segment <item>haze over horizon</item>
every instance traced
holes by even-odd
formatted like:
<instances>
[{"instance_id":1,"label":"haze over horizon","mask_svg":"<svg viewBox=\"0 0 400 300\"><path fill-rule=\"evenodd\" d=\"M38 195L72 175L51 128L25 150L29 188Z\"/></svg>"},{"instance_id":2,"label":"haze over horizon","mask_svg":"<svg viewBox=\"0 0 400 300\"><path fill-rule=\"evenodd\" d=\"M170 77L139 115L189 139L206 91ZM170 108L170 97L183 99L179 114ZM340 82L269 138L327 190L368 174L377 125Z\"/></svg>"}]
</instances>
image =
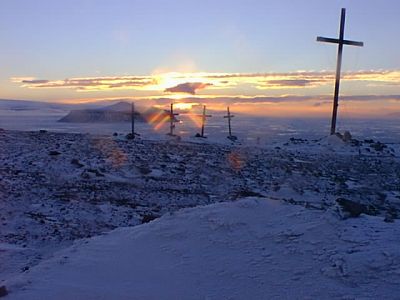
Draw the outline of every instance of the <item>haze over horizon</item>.
<instances>
[{"instance_id":1,"label":"haze over horizon","mask_svg":"<svg viewBox=\"0 0 400 300\"><path fill-rule=\"evenodd\" d=\"M141 100L162 106L171 99L196 105L203 102L213 109L223 109L227 104L235 106L235 110L252 114L278 116L327 116L331 113L337 46L317 43L316 36L338 37L340 8L347 7L345 38L365 42L365 48L345 47L341 91L340 114L355 116L383 116L400 111L400 61L398 57L400 42L396 39L400 4L395 0L373 1L350 0L328 1L217 1L186 1L184 6L181 1L136 1L120 0L114 1L74 0L62 3L46 0L35 2L24 0L7 0L2 3L0 13L0 39L2 43L0 54L0 99L22 99L53 102L78 102L121 98Z\"/></svg>"}]
</instances>

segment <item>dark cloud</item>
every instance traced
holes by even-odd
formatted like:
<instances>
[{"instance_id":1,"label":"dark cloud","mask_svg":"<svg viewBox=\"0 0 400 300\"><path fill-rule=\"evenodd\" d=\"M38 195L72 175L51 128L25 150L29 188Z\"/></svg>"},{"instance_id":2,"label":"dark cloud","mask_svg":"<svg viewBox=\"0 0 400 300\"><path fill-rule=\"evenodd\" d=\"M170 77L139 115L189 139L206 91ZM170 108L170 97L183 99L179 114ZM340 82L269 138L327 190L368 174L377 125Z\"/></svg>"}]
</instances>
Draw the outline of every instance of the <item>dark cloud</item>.
<instances>
[{"instance_id":1,"label":"dark cloud","mask_svg":"<svg viewBox=\"0 0 400 300\"><path fill-rule=\"evenodd\" d=\"M124 77L105 77L83 78L78 78L59 80L21 80L20 82L24 84L25 86L35 88L73 88L77 90L105 89L116 89L137 87L141 87L152 84L156 83L155 79L149 76L142 76L144 77L136 76L126 76Z\"/></svg>"},{"instance_id":2,"label":"dark cloud","mask_svg":"<svg viewBox=\"0 0 400 300\"><path fill-rule=\"evenodd\" d=\"M22 80L22 83L27 84L33 84L31 85L40 84L46 84L50 81L48 80Z\"/></svg>"},{"instance_id":3,"label":"dark cloud","mask_svg":"<svg viewBox=\"0 0 400 300\"><path fill-rule=\"evenodd\" d=\"M169 88L165 89L165 92L174 93L185 93L194 95L195 94L197 90L204 89L209 86L213 86L212 85L211 83L191 82L186 82L188 83L177 84L179 85Z\"/></svg>"},{"instance_id":4,"label":"dark cloud","mask_svg":"<svg viewBox=\"0 0 400 300\"><path fill-rule=\"evenodd\" d=\"M327 82L323 80L319 80L299 79L287 79L283 80L268 80L265 84L266 87L283 87L281 88L288 87L305 87L319 85L324 83Z\"/></svg>"}]
</instances>

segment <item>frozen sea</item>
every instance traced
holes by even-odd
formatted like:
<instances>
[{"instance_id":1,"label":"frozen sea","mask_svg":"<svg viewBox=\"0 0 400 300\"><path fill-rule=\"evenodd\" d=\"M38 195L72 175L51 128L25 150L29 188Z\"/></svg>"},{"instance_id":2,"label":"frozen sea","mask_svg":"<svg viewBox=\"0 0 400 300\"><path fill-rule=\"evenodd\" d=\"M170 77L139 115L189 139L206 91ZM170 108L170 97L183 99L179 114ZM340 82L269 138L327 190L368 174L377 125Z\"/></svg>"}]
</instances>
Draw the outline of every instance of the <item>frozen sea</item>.
<instances>
[{"instance_id":1,"label":"frozen sea","mask_svg":"<svg viewBox=\"0 0 400 300\"><path fill-rule=\"evenodd\" d=\"M292 137L297 138L318 139L327 135L330 129L330 120L326 118L286 118L256 117L247 115L235 114L232 124L232 133L238 137L241 142L249 145L256 144L263 145L287 140ZM109 135L114 133L125 134L130 131L130 123L68 123L56 122L68 112L28 111L0 111L0 128L12 130L34 131L44 129L49 131L58 132L101 134ZM350 131L354 138L361 139L372 139L387 143L400 143L400 120L392 119L347 119L339 118L337 128L339 132ZM228 130L227 122L222 113L214 113L206 125L205 132L208 142L225 142ZM167 139L166 134L169 130L169 122L159 126L142 123L136 123L136 130L144 139ZM194 140L194 135L200 130L189 116L183 114L179 116L181 123L177 124L175 133L187 140Z\"/></svg>"}]
</instances>

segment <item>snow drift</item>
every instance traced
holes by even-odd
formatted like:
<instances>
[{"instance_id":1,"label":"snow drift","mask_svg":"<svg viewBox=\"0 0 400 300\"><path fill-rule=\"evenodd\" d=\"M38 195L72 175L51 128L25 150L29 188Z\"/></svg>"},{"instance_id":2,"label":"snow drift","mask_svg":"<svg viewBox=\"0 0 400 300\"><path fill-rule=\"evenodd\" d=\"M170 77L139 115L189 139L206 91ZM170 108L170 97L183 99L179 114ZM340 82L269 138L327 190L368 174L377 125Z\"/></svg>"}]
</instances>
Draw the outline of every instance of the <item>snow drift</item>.
<instances>
[{"instance_id":1,"label":"snow drift","mask_svg":"<svg viewBox=\"0 0 400 300\"><path fill-rule=\"evenodd\" d=\"M258 198L248 198L243 200L189 209L166 215L155 221L131 228L121 228L104 235L76 242L73 246L56 254L53 258L40 264L20 277L7 283L10 294L5 299L300 299L306 298L317 299L394 299L400 296L400 258L398 238L400 231L398 223L386 223L379 217L364 216L354 219L340 220L333 211L310 210L300 206L286 204L282 202Z\"/></svg>"}]
</instances>

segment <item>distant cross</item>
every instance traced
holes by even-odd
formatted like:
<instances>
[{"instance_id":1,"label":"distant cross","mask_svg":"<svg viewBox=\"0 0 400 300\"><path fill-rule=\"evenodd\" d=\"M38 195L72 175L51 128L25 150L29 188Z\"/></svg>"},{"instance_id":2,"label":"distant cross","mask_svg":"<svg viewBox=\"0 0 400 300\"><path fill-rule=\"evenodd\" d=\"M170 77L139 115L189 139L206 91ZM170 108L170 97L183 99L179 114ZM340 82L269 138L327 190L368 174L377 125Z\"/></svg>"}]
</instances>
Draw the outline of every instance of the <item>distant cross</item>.
<instances>
[{"instance_id":1,"label":"distant cross","mask_svg":"<svg viewBox=\"0 0 400 300\"><path fill-rule=\"evenodd\" d=\"M342 61L343 45L347 45L363 47L361 46L365 45L361 42L346 40L344 38L345 21L346 9L342 8L341 12L340 29L339 39L321 37L317 37L317 42L325 42L338 44L337 64L336 71L336 76L334 96L333 109L331 125L331 135L335 134L336 130L336 125L338 105L339 96L340 78Z\"/></svg>"},{"instance_id":2,"label":"distant cross","mask_svg":"<svg viewBox=\"0 0 400 300\"><path fill-rule=\"evenodd\" d=\"M212 115L207 115L206 112L206 107L204 104L203 109L203 114L201 116L202 120L201 131L200 137L204 138L204 132L206 120L206 118L212 117Z\"/></svg>"},{"instance_id":3,"label":"distant cross","mask_svg":"<svg viewBox=\"0 0 400 300\"><path fill-rule=\"evenodd\" d=\"M230 113L230 109L228 105L227 110L227 115L223 117L228 119L228 124L229 134L228 138L232 140L236 140L236 137L232 135L231 124L231 119L235 116Z\"/></svg>"},{"instance_id":4,"label":"distant cross","mask_svg":"<svg viewBox=\"0 0 400 300\"><path fill-rule=\"evenodd\" d=\"M169 131L168 135L174 136L175 123L178 121L174 117L179 115L178 113L174 113L173 107L173 103L171 103L170 106L170 112L169 116L170 122L170 133Z\"/></svg>"},{"instance_id":5,"label":"distant cross","mask_svg":"<svg viewBox=\"0 0 400 300\"><path fill-rule=\"evenodd\" d=\"M131 138L134 139L136 135L137 136L141 136L139 135L141 134L135 133L135 104L132 100L131 107Z\"/></svg>"},{"instance_id":6,"label":"distant cross","mask_svg":"<svg viewBox=\"0 0 400 300\"><path fill-rule=\"evenodd\" d=\"M131 104L131 131L132 137L134 140L135 136L135 115L134 117L135 113L135 105L133 101Z\"/></svg>"}]
</instances>

